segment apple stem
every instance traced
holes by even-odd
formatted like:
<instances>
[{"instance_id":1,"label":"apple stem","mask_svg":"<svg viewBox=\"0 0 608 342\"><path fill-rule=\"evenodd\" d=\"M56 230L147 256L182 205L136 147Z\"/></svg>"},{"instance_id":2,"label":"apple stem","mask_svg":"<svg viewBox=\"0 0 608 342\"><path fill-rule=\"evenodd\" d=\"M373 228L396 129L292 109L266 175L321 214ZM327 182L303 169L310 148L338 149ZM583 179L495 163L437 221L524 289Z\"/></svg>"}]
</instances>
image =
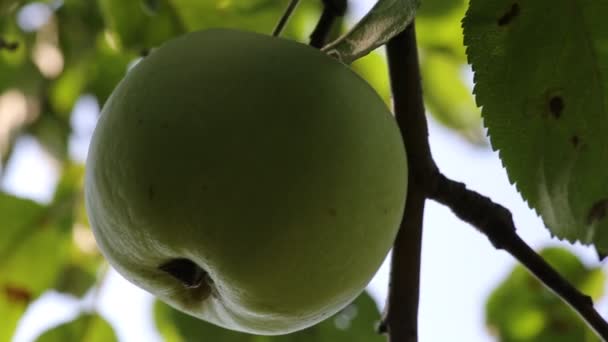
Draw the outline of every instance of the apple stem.
<instances>
[{"instance_id":1,"label":"apple stem","mask_svg":"<svg viewBox=\"0 0 608 342\"><path fill-rule=\"evenodd\" d=\"M287 23L292 14L299 3L299 0L291 0L273 31L272 35L276 37L280 35Z\"/></svg>"}]
</instances>

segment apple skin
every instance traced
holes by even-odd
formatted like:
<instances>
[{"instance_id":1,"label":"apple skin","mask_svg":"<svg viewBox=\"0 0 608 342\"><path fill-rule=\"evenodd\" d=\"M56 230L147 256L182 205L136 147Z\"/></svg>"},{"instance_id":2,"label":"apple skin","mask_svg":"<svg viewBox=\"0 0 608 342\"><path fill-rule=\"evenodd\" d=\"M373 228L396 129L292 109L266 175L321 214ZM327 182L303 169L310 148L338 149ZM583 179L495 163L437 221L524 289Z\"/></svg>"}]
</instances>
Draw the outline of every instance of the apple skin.
<instances>
[{"instance_id":1,"label":"apple skin","mask_svg":"<svg viewBox=\"0 0 608 342\"><path fill-rule=\"evenodd\" d=\"M189 33L165 43L130 70L105 103L90 146L86 168L85 196L87 212L98 246L111 265L124 277L179 310L226 328L262 335L284 334L311 326L339 311L361 293L385 258L395 238L404 209L407 186L407 163L402 138L393 116L377 93L347 66L306 45L284 39L233 30L217 29Z\"/></svg>"}]
</instances>

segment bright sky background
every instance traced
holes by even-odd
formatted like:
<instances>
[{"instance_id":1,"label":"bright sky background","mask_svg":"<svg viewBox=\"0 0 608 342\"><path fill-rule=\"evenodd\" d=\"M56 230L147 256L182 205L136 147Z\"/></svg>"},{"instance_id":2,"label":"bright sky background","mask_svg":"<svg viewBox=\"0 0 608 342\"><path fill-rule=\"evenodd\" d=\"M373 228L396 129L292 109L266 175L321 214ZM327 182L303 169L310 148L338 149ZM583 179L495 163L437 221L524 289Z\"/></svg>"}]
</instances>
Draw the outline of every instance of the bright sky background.
<instances>
[{"instance_id":1,"label":"bright sky background","mask_svg":"<svg viewBox=\"0 0 608 342\"><path fill-rule=\"evenodd\" d=\"M482 342L494 340L485 332L483 308L488 295L504 278L515 264L512 258L504 252L495 250L484 236L454 217L449 210L433 202L427 202L421 279L420 342L449 341L463 341ZM430 120L430 138L433 155L438 165L445 174L488 196L511 210L520 236L535 248L551 245L561 245L567 247L589 264L598 264L593 250L579 245L573 246L550 238L541 221L527 206L510 183L496 153L471 146L453 133ZM151 314L152 297L129 283L114 272L110 272L102 286L98 299L99 310L115 327L121 341L130 342L148 341L153 342L162 340L155 330ZM4 180L0 187L4 190L43 202L51 200L52 186L57 180L58 170L49 163L49 158L33 138L24 137L17 142L15 156L7 166ZM47 294L28 310L14 340L18 342L32 341L45 328L74 317L82 305L91 307L92 301L83 304L69 297L56 294ZM84 161L88 144L99 107L93 96L83 96L75 107L72 122L75 132L70 144L70 154L74 159ZM369 286L369 290L381 309L387 292L388 263L385 263ZM600 305L600 312L608 313L608 303L605 299ZM354 12L363 13L369 6L362 4Z\"/></svg>"}]
</instances>

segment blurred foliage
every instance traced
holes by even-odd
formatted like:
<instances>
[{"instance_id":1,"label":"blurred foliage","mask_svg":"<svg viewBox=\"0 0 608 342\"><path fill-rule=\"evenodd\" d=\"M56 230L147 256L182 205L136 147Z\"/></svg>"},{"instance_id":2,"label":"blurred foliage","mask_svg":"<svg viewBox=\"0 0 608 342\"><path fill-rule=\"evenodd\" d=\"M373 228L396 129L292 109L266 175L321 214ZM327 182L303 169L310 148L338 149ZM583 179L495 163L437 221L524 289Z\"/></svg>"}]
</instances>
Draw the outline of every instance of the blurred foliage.
<instances>
[{"instance_id":1,"label":"blurred foliage","mask_svg":"<svg viewBox=\"0 0 608 342\"><path fill-rule=\"evenodd\" d=\"M62 324L47 331L37 338L35 342L64 342L68 341L91 342L114 342L118 340L111 326L100 316L96 314L82 314L73 321Z\"/></svg>"},{"instance_id":2,"label":"blurred foliage","mask_svg":"<svg viewBox=\"0 0 608 342\"><path fill-rule=\"evenodd\" d=\"M522 266L518 265L501 285L490 295L486 307L486 322L491 333L495 334L501 342L594 342L600 340L570 307L544 286ZM574 255L564 249L554 247L541 250L540 255L552 265L572 284L584 293L596 300L604 294L605 276L600 267L587 267Z\"/></svg>"},{"instance_id":3,"label":"blurred foliage","mask_svg":"<svg viewBox=\"0 0 608 342\"><path fill-rule=\"evenodd\" d=\"M365 291L352 303L332 317L314 326L291 334L278 336L258 336L227 330L200 320L176 310L157 300L155 304L155 319L162 336L169 342L206 341L239 342L307 342L311 341L318 342L381 342L387 339L374 331L380 319L380 314L374 301Z\"/></svg>"}]
</instances>

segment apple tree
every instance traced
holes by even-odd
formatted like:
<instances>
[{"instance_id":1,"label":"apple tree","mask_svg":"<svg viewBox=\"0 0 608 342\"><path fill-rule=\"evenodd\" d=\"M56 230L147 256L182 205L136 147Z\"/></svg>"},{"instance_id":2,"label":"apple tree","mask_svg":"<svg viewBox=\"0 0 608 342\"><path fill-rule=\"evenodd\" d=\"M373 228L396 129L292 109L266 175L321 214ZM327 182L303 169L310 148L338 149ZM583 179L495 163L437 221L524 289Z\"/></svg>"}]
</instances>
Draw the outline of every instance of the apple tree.
<instances>
[{"instance_id":1,"label":"apple tree","mask_svg":"<svg viewBox=\"0 0 608 342\"><path fill-rule=\"evenodd\" d=\"M593 304L603 296L604 277L599 264L608 251L608 119L608 27L604 19L608 5L602 1L422 0L236 0L96 0L0 0L0 270L0 341L10 341L26 312L47 292L60 292L84 303L76 318L40 333L36 341L118 341L115 330L99 312L95 299L107 275L109 255L95 225L123 223L109 211L101 212L84 193L91 183L88 174L100 167L125 165L108 155L105 165L85 162L75 111L84 103L98 103L112 109L133 72L142 69L166 43L193 32L222 28L290 41L308 52L296 58L308 62L316 55L350 73L343 85L328 80L330 68L311 68L300 79L326 80L335 89L300 83L297 76L272 89L293 89L293 98L323 99L324 118L351 106L348 95L386 112L396 135L375 134L372 146L389 144L396 136L401 155L367 153L367 162L384 165L385 177L373 182L392 181L398 215L388 247L392 245L389 292L383 313L361 288L325 315L289 334L271 336L229 330L193 317L158 300L151 309L158 332L168 341L386 341L418 341L418 313L423 217L427 201L439 202L486 237L495 248L508 252L520 264L489 297L486 306L486 326L501 341L596 341L608 339L608 324ZM597 250L598 262L590 267L562 247L535 251L518 235L510 209L491 201L492 194L479 194L441 171L433 158L429 145L428 119L436 121L475 148L496 150L511 182L561 246L581 243ZM49 166L51 182L38 198L11 188L10 176L29 171L13 167L27 144L43 147L41 157ZM190 260L159 265L189 288L196 288L207 278ZM167 145L161 132L138 131L135 126L129 129L134 139L155 137L154 151L140 150L128 158L154 158ZM289 108L271 93L229 94L238 108L262 102L276 103ZM290 223L305 206L284 210L284 203L274 200L272 208L253 202L250 211L273 213ZM346 191L339 208L358 208L344 214L347 232L364 234L352 227L367 211L351 204ZM233 192L217 193L214 214L231 212ZM322 139L352 134L350 142L360 143L362 132L348 130L356 119ZM111 241L125 255L142 246L120 240L130 233L125 231ZM231 118L233 123L263 131L276 123ZM352 168L344 167L339 179L349 191L357 187ZM118 199L142 174L130 175L111 193ZM258 313L262 333L280 317L262 310ZM162 93L143 100L155 106L139 114L146 118L163 104ZM205 200L192 194L182 206L195 213ZM111 126L98 146L110 146L117 126ZM202 89L166 89L175 98ZM149 210L156 219L171 208L160 205ZM321 172L322 165L313 153L308 168ZM244 151L231 154L235 161L256 158ZM378 237L390 220L363 221L378 226ZM371 86L369 97L358 92L357 82ZM266 150L285 152L292 145L266 146ZM403 171L401 182L386 179L396 170ZM335 104L330 102L332 91L346 93ZM278 59L265 67L275 70L286 67ZM302 189L322 184L301 178ZM244 54L235 56L244 64L257 59ZM277 132L289 138L287 119ZM216 164L218 176L229 172L225 164ZM326 237L323 229L312 229L317 240ZM164 222L187 222L199 214ZM370 206L376 205L375 193L368 191ZM146 194L151 199L160 193L147 187ZM27 181L31 192L38 184L33 177ZM176 177L163 185L179 184L184 178ZM191 165L204 164L209 155L204 155ZM268 153L272 171L280 167ZM330 287L338 289L347 285L337 280ZM146 78L159 90L165 84ZM119 176L103 180L111 187ZM363 269L354 267L344 274L355 274ZM233 86L250 86L244 78ZM247 128L236 132L245 141ZM129 208L124 207L125 217L133 218ZM343 161L340 156L331 156L337 165ZM268 256L280 261L285 253ZM330 208L326 215L336 217L336 210ZM250 192L259 192L263 179ZM360 14L352 8L370 7ZM199 70L195 60L186 66ZM306 298L299 298L299 306L307 305ZM230 85L222 84L216 97ZM185 130L195 127L182 120ZM129 94L139 89L131 84ZM175 186L173 194L185 191Z\"/></svg>"}]
</instances>

